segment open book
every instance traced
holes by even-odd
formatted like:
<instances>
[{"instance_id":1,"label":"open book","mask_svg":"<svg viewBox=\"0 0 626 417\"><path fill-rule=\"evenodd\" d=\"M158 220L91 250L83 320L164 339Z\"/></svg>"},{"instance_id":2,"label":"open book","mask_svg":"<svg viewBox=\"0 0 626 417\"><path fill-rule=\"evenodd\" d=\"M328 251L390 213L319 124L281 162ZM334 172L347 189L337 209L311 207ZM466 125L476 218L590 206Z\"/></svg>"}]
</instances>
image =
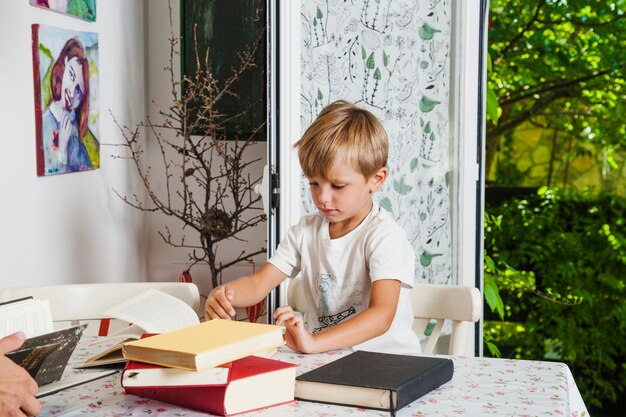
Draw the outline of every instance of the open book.
<instances>
[{"instance_id":1,"label":"open book","mask_svg":"<svg viewBox=\"0 0 626 417\"><path fill-rule=\"evenodd\" d=\"M119 363L124 363L125 359L122 354L122 345L129 341L139 339L143 333L162 333L190 326L199 323L198 315L190 306L178 298L154 289L150 289L130 299L107 310L104 315L111 318L127 322L129 325L108 336L95 341L91 346L106 346L105 349L87 359L79 368L109 365Z\"/></svg>"},{"instance_id":2,"label":"open book","mask_svg":"<svg viewBox=\"0 0 626 417\"><path fill-rule=\"evenodd\" d=\"M47 333L52 332L53 328L52 316L49 301L36 299L32 297L25 297L23 298L11 300L0 303L0 338L18 331L24 332L27 338L38 336Z\"/></svg>"},{"instance_id":3,"label":"open book","mask_svg":"<svg viewBox=\"0 0 626 417\"><path fill-rule=\"evenodd\" d=\"M18 331L24 332L27 338L21 347L6 354L6 357L23 367L37 383L39 387L37 398L111 374L111 372L90 372L78 375L63 375L69 360L87 324L75 326L53 331L53 322L49 301L26 297L0 303L0 338Z\"/></svg>"}]
</instances>

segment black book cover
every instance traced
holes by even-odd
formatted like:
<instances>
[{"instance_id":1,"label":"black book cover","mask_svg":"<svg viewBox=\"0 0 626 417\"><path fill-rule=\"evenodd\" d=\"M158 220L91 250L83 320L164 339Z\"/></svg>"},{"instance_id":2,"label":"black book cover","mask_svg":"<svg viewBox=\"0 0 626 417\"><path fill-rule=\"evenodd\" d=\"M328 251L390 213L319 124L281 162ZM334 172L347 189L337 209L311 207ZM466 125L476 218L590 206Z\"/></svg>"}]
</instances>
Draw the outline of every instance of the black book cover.
<instances>
[{"instance_id":1,"label":"black book cover","mask_svg":"<svg viewBox=\"0 0 626 417\"><path fill-rule=\"evenodd\" d=\"M384 408L393 412L412 402L436 388L451 380L454 370L453 360L447 358L403 355L361 351L356 351L335 361L298 376L295 380L347 386L379 389L397 393L396 404L392 401L389 408ZM365 406L362 404L356 404L340 403L344 405ZM320 397L319 402L329 402Z\"/></svg>"},{"instance_id":2,"label":"black book cover","mask_svg":"<svg viewBox=\"0 0 626 417\"><path fill-rule=\"evenodd\" d=\"M73 351L76 347L79 340L87 324L64 329L45 334L27 339L20 348L12 352L6 354L6 356L27 370L31 376L35 379L39 386L45 385L60 379Z\"/></svg>"}]
</instances>

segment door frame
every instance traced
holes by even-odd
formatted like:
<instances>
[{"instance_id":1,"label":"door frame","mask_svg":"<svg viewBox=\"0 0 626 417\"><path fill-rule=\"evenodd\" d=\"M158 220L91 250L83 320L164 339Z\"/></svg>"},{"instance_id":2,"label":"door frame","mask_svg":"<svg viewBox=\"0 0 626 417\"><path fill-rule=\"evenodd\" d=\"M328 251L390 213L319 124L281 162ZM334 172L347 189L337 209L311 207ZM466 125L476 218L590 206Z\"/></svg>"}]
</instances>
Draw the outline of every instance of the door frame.
<instances>
[{"instance_id":1,"label":"door frame","mask_svg":"<svg viewBox=\"0 0 626 417\"><path fill-rule=\"evenodd\" d=\"M483 292L483 224L484 202L485 87L486 79L486 24L488 0L481 0L468 2L451 0L457 17L453 81L454 107L451 112L457 118L451 122L451 134L455 135L456 157L453 163L456 170L453 215L453 238L456 248L453 252L453 272L459 278L458 285L478 287ZM280 215L275 224L275 235L279 240L291 225L297 223L301 215L301 173L296 152L291 145L301 136L300 113L300 24L301 0L275 0L276 20L275 56L276 94L277 114L275 138L279 141L275 150L278 163L274 168L278 173L280 194L278 200ZM477 323L469 344L467 355L482 355L482 319ZM274 300L274 307L287 304L287 280L280 285ZM273 252L274 246L268 244L269 256Z\"/></svg>"},{"instance_id":2,"label":"door frame","mask_svg":"<svg viewBox=\"0 0 626 417\"><path fill-rule=\"evenodd\" d=\"M456 150L453 166L457 168L454 188L456 196L452 216L454 224L453 233L454 250L453 259L453 271L459 279L458 285L477 287L483 294L484 235L484 162L486 99L486 75L487 20L488 0L469 1L457 1L453 2L454 12L458 17L453 38L454 46L454 73L451 95L454 95L454 103L452 111L455 116L451 123L452 136ZM482 356L482 315L468 343L468 355Z\"/></svg>"}]
</instances>

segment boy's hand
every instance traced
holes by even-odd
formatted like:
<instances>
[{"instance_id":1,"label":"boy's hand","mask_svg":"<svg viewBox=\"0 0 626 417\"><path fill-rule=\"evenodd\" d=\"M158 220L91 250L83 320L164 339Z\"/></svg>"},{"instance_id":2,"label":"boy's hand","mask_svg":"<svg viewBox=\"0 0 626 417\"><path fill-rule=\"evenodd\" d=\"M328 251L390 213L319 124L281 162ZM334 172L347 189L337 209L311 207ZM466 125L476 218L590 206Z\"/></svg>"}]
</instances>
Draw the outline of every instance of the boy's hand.
<instances>
[{"instance_id":1,"label":"boy's hand","mask_svg":"<svg viewBox=\"0 0 626 417\"><path fill-rule=\"evenodd\" d=\"M35 396L38 390L38 385L25 369L16 364L10 359L4 356L5 353L12 351L20 347L24 340L24 333L16 333L0 339L0 416L36 416L40 411L42 406Z\"/></svg>"},{"instance_id":2,"label":"boy's hand","mask_svg":"<svg viewBox=\"0 0 626 417\"><path fill-rule=\"evenodd\" d=\"M290 306L283 306L276 309L274 316L277 325L285 325L286 329L285 336L285 340L288 347L296 351L304 353L311 353L315 352L315 339L313 335L306 330L303 320L301 315L294 312Z\"/></svg>"},{"instance_id":3,"label":"boy's hand","mask_svg":"<svg viewBox=\"0 0 626 417\"><path fill-rule=\"evenodd\" d=\"M210 320L219 318L226 319L231 319L237 314L231 303L234 298L234 291L227 285L220 285L212 290L207 299L205 306L205 319Z\"/></svg>"}]
</instances>

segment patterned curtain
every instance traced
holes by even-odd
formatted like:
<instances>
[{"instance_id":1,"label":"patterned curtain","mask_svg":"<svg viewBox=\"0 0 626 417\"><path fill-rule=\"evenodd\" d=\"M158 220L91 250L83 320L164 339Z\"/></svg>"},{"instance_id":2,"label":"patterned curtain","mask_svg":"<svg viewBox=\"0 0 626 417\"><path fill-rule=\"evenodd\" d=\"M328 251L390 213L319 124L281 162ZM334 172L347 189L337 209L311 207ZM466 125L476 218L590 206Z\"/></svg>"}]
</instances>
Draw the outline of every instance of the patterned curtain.
<instances>
[{"instance_id":1,"label":"patterned curtain","mask_svg":"<svg viewBox=\"0 0 626 417\"><path fill-rule=\"evenodd\" d=\"M416 282L457 284L451 277L452 263L450 201L450 142L449 123L451 11L450 1L386 0L303 0L301 11L302 38L301 51L301 127L303 132L324 106L338 99L347 99L373 112L380 119L387 131L390 141L389 164L390 178L381 192L377 193L378 201L406 231L417 255ZM303 199L302 212L312 212L314 208L308 196L308 183L302 179L301 188Z\"/></svg>"}]
</instances>

